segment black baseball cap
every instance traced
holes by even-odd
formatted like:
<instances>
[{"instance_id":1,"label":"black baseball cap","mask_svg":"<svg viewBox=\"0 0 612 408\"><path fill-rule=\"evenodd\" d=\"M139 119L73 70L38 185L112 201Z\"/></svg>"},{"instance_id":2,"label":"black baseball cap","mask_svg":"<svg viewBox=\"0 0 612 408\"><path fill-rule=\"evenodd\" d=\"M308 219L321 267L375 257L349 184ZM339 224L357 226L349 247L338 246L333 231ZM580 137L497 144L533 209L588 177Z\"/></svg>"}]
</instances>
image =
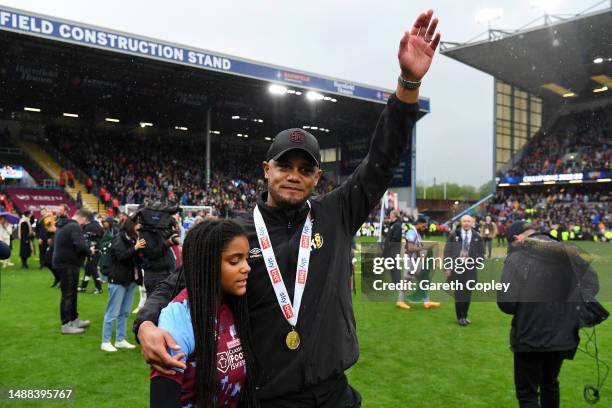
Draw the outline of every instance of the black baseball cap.
<instances>
[{"instance_id":1,"label":"black baseball cap","mask_svg":"<svg viewBox=\"0 0 612 408\"><path fill-rule=\"evenodd\" d=\"M266 161L277 160L283 155L291 150L297 149L306 152L312 159L319 168L320 166L321 158L319 145L317 140L311 133L299 128L292 128L284 130L277 134L266 155Z\"/></svg>"}]
</instances>

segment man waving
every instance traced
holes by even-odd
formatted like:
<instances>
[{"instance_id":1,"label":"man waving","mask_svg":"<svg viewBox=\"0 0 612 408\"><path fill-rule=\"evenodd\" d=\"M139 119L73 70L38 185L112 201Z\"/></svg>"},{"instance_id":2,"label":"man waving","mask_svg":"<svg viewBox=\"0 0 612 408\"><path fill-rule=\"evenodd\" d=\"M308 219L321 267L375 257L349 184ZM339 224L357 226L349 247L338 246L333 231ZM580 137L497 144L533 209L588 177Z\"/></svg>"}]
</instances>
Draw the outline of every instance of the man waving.
<instances>
[{"instance_id":1,"label":"man waving","mask_svg":"<svg viewBox=\"0 0 612 408\"><path fill-rule=\"evenodd\" d=\"M321 176L319 146L315 136L301 129L287 129L277 134L262 165L268 189L258 200L256 207L237 219L247 232L251 248L259 248L249 259L251 270L247 292L253 344L254 366L246 369L253 370L256 394L262 407L360 407L362 398L348 383L344 372L358 360L358 347L349 281L350 273L349 257L352 238L385 192L403 152L410 148L411 134L418 115L418 88L431 63L441 35L435 32L438 22L430 9L418 17L411 30L402 37L397 54L400 70L396 92L390 97L373 134L368 154L355 171L340 187L315 199L310 197ZM173 274L152 293L137 317L134 327L146 360L164 373L173 368L184 368L184 362L169 356L165 349L176 344L168 334L155 326L160 310L168 304L175 289L183 285L177 273Z\"/></svg>"}]
</instances>

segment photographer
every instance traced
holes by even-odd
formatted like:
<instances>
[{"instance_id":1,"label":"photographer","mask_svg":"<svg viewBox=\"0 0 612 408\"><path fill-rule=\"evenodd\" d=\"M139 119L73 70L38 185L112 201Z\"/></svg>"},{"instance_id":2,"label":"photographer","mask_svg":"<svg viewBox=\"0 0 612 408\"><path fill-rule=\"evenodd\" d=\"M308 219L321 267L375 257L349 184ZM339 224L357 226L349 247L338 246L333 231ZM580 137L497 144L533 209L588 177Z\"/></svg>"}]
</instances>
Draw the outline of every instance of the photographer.
<instances>
[{"instance_id":1,"label":"photographer","mask_svg":"<svg viewBox=\"0 0 612 408\"><path fill-rule=\"evenodd\" d=\"M108 283L109 297L105 311L102 332L101 350L107 352L115 352L118 348L131 349L136 348L126 340L127 321L133 301L134 291L137 285L142 283L141 271L139 264L138 254L146 245L142 238L138 239L137 228L132 219L128 218L122 223L120 232L112 238L112 243L110 247L111 266L108 276ZM116 339L114 347L111 343L113 328L116 324Z\"/></svg>"},{"instance_id":2,"label":"photographer","mask_svg":"<svg viewBox=\"0 0 612 408\"><path fill-rule=\"evenodd\" d=\"M587 262L580 257L575 249L557 242L548 236L537 232L533 226L523 221L517 221L509 228L507 237L510 244L500 281L511 284L506 292L498 292L497 300L499 308L505 313L513 315L509 342L514 355L514 375L516 394L520 407L559 407L560 396L558 376L564 359L573 359L579 343L579 330L582 316L580 311L585 301L593 302L598 291L598 278Z\"/></svg>"},{"instance_id":3,"label":"photographer","mask_svg":"<svg viewBox=\"0 0 612 408\"><path fill-rule=\"evenodd\" d=\"M59 218L56 225L57 229L54 238L54 248L52 262L53 267L59 272L61 279L60 285L62 294L60 307L61 317L61 334L78 334L83 332L91 323L87 320L78 319L77 306L77 285L80 268L83 263L83 257L94 254L94 249L89 246L83 234L82 227L88 222L89 212L81 209L70 219L64 216Z\"/></svg>"},{"instance_id":4,"label":"photographer","mask_svg":"<svg viewBox=\"0 0 612 408\"><path fill-rule=\"evenodd\" d=\"M112 268L111 249L113 238L118 233L115 229L115 220L111 217L107 217L102 223L104 234L101 240L100 240L98 248L100 252L100 258L98 263L100 275L102 275L101 279L106 280Z\"/></svg>"},{"instance_id":5,"label":"photographer","mask_svg":"<svg viewBox=\"0 0 612 408\"><path fill-rule=\"evenodd\" d=\"M94 253L86 257L85 272L80 286L78 289L79 292L85 292L89 282L90 278L94 280L95 287L94 294L102 294L102 287L98 272L98 266L101 255L100 248L100 242L104 234L104 230L98 222L93 214L90 215L89 221L83 228L83 232L89 246L95 249Z\"/></svg>"},{"instance_id":6,"label":"photographer","mask_svg":"<svg viewBox=\"0 0 612 408\"><path fill-rule=\"evenodd\" d=\"M136 222L142 225L139 231L139 238L144 239L146 246L138 252L141 259L144 278L144 283L147 293L152 293L158 284L167 278L176 268L176 262L171 247L180 243L180 239L174 228L176 222L172 216L181 210L177 207L170 207L157 203L153 204L153 205L140 209L135 216Z\"/></svg>"}]
</instances>

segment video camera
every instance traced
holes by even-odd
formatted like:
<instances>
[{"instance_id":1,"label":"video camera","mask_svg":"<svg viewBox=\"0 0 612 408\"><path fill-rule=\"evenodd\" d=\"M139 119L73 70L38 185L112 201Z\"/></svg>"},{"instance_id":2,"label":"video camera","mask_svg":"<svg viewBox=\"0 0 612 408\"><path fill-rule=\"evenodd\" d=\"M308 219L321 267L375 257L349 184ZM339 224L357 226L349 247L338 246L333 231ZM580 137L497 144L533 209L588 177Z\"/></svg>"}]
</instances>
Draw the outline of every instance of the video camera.
<instances>
[{"instance_id":1,"label":"video camera","mask_svg":"<svg viewBox=\"0 0 612 408\"><path fill-rule=\"evenodd\" d=\"M160 203L155 203L147 206L141 205L132 217L135 222L141 224L143 230L155 231L161 233L164 238L168 238L172 235L174 226L176 225L176 221L172 216L182 211L180 207L177 205L172 206Z\"/></svg>"},{"instance_id":2,"label":"video camera","mask_svg":"<svg viewBox=\"0 0 612 408\"><path fill-rule=\"evenodd\" d=\"M83 234L87 243L89 247L94 247L96 251L98 250L98 246L100 237L94 232L85 232Z\"/></svg>"}]
</instances>

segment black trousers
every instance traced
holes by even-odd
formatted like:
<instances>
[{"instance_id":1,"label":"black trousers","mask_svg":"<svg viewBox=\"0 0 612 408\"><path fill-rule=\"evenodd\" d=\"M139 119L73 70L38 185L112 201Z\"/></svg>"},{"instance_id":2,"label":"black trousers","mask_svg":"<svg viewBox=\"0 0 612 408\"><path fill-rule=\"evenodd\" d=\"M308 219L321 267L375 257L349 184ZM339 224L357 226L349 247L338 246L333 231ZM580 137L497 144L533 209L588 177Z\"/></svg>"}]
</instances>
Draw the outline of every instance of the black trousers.
<instances>
[{"instance_id":1,"label":"black trousers","mask_svg":"<svg viewBox=\"0 0 612 408\"><path fill-rule=\"evenodd\" d=\"M43 239L41 244L39 246L39 262L40 268L44 268L42 267L45 266L45 258L47 250L48 245L46 239Z\"/></svg>"},{"instance_id":2,"label":"black trousers","mask_svg":"<svg viewBox=\"0 0 612 408\"><path fill-rule=\"evenodd\" d=\"M85 267L85 271L81 285L82 288L86 288L88 284L88 280L86 280L86 277L91 277L94 281L95 286L98 291L102 289L101 285L101 281L99 277L98 270L98 265L101 255L98 251L94 255L87 257Z\"/></svg>"},{"instance_id":3,"label":"black trousers","mask_svg":"<svg viewBox=\"0 0 612 408\"><path fill-rule=\"evenodd\" d=\"M49 267L49 269L53 275L56 282L60 282L61 280L61 274L59 271L52 267Z\"/></svg>"},{"instance_id":4,"label":"black trousers","mask_svg":"<svg viewBox=\"0 0 612 408\"><path fill-rule=\"evenodd\" d=\"M455 291L455 310L457 319L463 319L468 317L468 313L471 302L471 291L466 289L459 291Z\"/></svg>"},{"instance_id":5,"label":"black trousers","mask_svg":"<svg viewBox=\"0 0 612 408\"><path fill-rule=\"evenodd\" d=\"M461 282L463 286L461 290L455 290L455 306L456 316L457 320L467 318L472 296L472 291L466 288L467 282L469 280L476 280L476 273L475 269L470 271L465 271L464 273L460 274L453 272L453 277L451 278L457 282Z\"/></svg>"},{"instance_id":6,"label":"black trousers","mask_svg":"<svg viewBox=\"0 0 612 408\"><path fill-rule=\"evenodd\" d=\"M78 317L77 308L77 288L80 268L75 266L66 267L57 269L61 277L60 285L61 291L60 314L62 324L65 324L76 319Z\"/></svg>"},{"instance_id":7,"label":"black trousers","mask_svg":"<svg viewBox=\"0 0 612 408\"><path fill-rule=\"evenodd\" d=\"M310 388L294 393L277 398L268 400L260 400L260 407L263 408L361 408L361 396L358 391L351 387L348 383L347 377L343 374Z\"/></svg>"},{"instance_id":8,"label":"black trousers","mask_svg":"<svg viewBox=\"0 0 612 408\"><path fill-rule=\"evenodd\" d=\"M527 352L523 353L514 353L514 372L516 395L520 408L558 408L560 403L560 395L558 377L566 352Z\"/></svg>"},{"instance_id":9,"label":"black trousers","mask_svg":"<svg viewBox=\"0 0 612 408\"><path fill-rule=\"evenodd\" d=\"M487 257L487 258L491 258L492 253L492 249L493 239L491 238L483 238L485 249L485 253Z\"/></svg>"},{"instance_id":10,"label":"black trousers","mask_svg":"<svg viewBox=\"0 0 612 408\"><path fill-rule=\"evenodd\" d=\"M391 278L392 282L396 284L400 282L401 278L401 270L396 268L394 268L390 270Z\"/></svg>"}]
</instances>

